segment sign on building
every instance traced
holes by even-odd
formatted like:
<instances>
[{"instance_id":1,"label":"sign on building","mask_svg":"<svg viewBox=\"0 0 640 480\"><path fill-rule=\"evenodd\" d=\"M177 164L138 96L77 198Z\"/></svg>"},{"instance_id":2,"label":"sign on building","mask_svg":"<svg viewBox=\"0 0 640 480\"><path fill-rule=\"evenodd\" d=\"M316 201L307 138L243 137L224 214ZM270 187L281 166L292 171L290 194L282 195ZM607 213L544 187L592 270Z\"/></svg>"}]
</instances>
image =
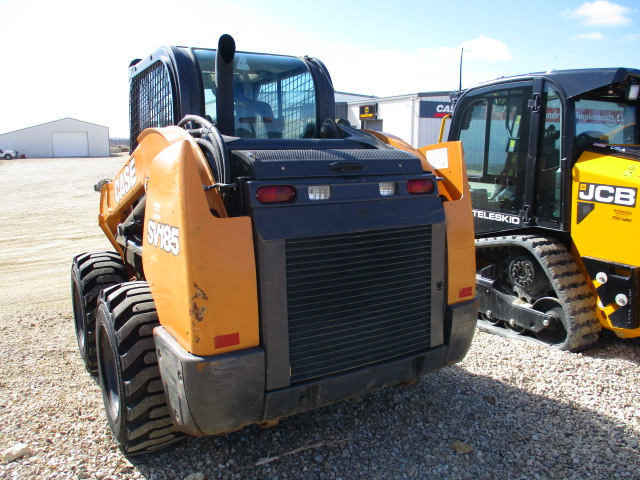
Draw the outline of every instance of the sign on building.
<instances>
[{"instance_id":1,"label":"sign on building","mask_svg":"<svg viewBox=\"0 0 640 480\"><path fill-rule=\"evenodd\" d=\"M453 113L453 106L452 102L448 101L429 101L421 100L419 108L419 118L441 118L445 116Z\"/></svg>"},{"instance_id":2,"label":"sign on building","mask_svg":"<svg viewBox=\"0 0 640 480\"><path fill-rule=\"evenodd\" d=\"M359 108L359 120L376 120L378 113L378 104L361 105Z\"/></svg>"}]
</instances>

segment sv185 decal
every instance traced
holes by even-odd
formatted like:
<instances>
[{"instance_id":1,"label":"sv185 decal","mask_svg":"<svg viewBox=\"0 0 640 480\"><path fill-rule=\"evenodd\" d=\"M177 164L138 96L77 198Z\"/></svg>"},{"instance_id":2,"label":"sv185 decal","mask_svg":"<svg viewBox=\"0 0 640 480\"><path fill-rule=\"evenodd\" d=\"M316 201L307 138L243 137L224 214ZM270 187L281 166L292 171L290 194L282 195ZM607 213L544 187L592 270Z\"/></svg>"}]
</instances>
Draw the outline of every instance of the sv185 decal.
<instances>
[{"instance_id":1,"label":"sv185 decal","mask_svg":"<svg viewBox=\"0 0 640 480\"><path fill-rule=\"evenodd\" d=\"M150 245L157 247L167 252L177 256L180 251L180 246L179 229L170 225L161 223L154 220L150 219L147 226L147 240Z\"/></svg>"},{"instance_id":2,"label":"sv185 decal","mask_svg":"<svg viewBox=\"0 0 640 480\"><path fill-rule=\"evenodd\" d=\"M580 182L579 188L578 199L584 201L588 201L630 207L636 207L637 188L609 185Z\"/></svg>"}]
</instances>

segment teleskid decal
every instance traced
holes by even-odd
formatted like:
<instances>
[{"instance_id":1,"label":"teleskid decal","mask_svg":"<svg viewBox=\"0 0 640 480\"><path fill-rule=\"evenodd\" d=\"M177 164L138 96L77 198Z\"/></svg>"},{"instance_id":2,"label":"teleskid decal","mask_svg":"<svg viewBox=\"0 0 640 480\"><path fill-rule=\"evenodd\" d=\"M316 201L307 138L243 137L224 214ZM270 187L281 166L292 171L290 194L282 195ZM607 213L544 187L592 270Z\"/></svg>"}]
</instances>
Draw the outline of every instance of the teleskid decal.
<instances>
[{"instance_id":1,"label":"teleskid decal","mask_svg":"<svg viewBox=\"0 0 640 480\"><path fill-rule=\"evenodd\" d=\"M147 227L147 240L149 244L162 250L168 253L171 253L176 256L180 253L180 248L179 229L170 225L157 222L153 219L149 219Z\"/></svg>"},{"instance_id":2,"label":"teleskid decal","mask_svg":"<svg viewBox=\"0 0 640 480\"><path fill-rule=\"evenodd\" d=\"M136 174L135 157L133 157L125 166L120 173L116 176L114 184L114 193L116 202L119 202L133 187L136 183Z\"/></svg>"},{"instance_id":3,"label":"teleskid decal","mask_svg":"<svg viewBox=\"0 0 640 480\"><path fill-rule=\"evenodd\" d=\"M636 207L637 188L581 182L579 188L578 198L582 201L586 201L630 207Z\"/></svg>"},{"instance_id":4,"label":"teleskid decal","mask_svg":"<svg viewBox=\"0 0 640 480\"><path fill-rule=\"evenodd\" d=\"M473 214L475 218L477 218L495 221L503 223L507 223L513 225L520 225L521 221L520 217L516 215L512 215L481 210L473 209Z\"/></svg>"}]
</instances>

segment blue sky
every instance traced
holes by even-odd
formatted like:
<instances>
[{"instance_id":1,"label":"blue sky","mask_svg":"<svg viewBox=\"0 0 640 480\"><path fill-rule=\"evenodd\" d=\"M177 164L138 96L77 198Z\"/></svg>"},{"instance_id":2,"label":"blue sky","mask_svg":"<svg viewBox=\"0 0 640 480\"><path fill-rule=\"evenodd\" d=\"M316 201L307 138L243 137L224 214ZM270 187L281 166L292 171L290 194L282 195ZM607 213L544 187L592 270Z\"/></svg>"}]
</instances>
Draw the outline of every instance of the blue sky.
<instances>
[{"instance_id":1,"label":"blue sky","mask_svg":"<svg viewBox=\"0 0 640 480\"><path fill-rule=\"evenodd\" d=\"M463 88L496 77L553 69L621 66L640 69L640 7L635 0L596 1L498 0L444 2L428 0L295 2L280 0L106 0L0 0L2 27L0 35L0 134L66 117L71 117L109 127L111 136L128 136L128 62L149 54L163 43L214 48L220 35L227 32L235 37L238 50L316 56L327 65L337 91L385 96L436 90L452 90L458 87L460 49L464 46Z\"/></svg>"}]
</instances>

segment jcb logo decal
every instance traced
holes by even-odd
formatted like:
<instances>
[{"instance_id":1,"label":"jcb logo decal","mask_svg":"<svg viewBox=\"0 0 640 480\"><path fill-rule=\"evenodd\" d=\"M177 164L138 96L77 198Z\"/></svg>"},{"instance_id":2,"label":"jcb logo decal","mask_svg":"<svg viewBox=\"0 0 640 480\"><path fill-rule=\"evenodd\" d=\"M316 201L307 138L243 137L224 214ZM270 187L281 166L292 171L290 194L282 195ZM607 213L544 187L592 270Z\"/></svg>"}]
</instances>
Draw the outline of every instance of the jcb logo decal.
<instances>
[{"instance_id":1,"label":"jcb logo decal","mask_svg":"<svg viewBox=\"0 0 640 480\"><path fill-rule=\"evenodd\" d=\"M114 184L115 201L118 202L133 188L136 182L136 174L135 157L130 161L116 178Z\"/></svg>"},{"instance_id":2,"label":"jcb logo decal","mask_svg":"<svg viewBox=\"0 0 640 480\"><path fill-rule=\"evenodd\" d=\"M149 244L159 248L167 252L177 256L180 252L179 233L179 229L170 225L161 223L151 219L148 221L147 236L147 240Z\"/></svg>"},{"instance_id":3,"label":"jcb logo decal","mask_svg":"<svg viewBox=\"0 0 640 480\"><path fill-rule=\"evenodd\" d=\"M580 183L578 196L580 200L631 207L635 207L636 203L637 188L626 187L607 185L588 183Z\"/></svg>"}]
</instances>

